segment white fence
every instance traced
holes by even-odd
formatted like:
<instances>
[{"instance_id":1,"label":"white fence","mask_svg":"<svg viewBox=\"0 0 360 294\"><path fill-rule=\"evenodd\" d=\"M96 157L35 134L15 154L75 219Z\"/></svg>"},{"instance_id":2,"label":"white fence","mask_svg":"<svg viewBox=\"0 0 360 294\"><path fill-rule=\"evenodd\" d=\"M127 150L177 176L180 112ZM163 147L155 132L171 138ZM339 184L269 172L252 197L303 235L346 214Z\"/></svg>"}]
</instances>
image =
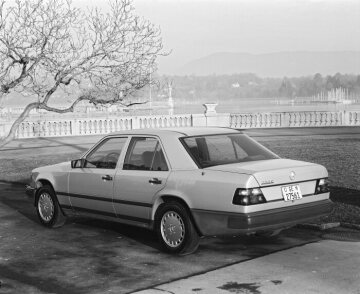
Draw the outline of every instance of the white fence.
<instances>
[{"instance_id":1,"label":"white fence","mask_svg":"<svg viewBox=\"0 0 360 294\"><path fill-rule=\"evenodd\" d=\"M16 135L17 138L47 137L104 134L118 131L134 129L149 128L180 127L203 126L215 126L237 128L243 129L250 128L264 128L319 127L344 126L360 126L360 111L341 111L337 112L315 111L301 111L297 112L278 112L226 114L227 113L213 113L206 115L200 114L166 115L116 117L85 119L63 119L47 121L29 120L21 123ZM8 125L3 125L0 131L2 136L9 132L10 124Z\"/></svg>"}]
</instances>

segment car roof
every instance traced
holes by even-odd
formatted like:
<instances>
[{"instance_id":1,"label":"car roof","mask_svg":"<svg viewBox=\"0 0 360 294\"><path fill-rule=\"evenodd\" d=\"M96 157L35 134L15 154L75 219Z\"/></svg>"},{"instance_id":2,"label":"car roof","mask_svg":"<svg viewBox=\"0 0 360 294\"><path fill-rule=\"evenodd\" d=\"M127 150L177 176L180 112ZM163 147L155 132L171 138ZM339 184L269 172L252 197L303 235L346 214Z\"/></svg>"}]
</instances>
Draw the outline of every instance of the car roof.
<instances>
[{"instance_id":1,"label":"car roof","mask_svg":"<svg viewBox=\"0 0 360 294\"><path fill-rule=\"evenodd\" d=\"M216 127L180 127L178 128L163 128L151 129L153 128L144 129L128 130L112 133L109 135L122 135L126 134L129 135L144 135L167 136L176 136L174 137L192 136L213 135L217 134L240 133L242 133L238 130L230 128Z\"/></svg>"}]
</instances>

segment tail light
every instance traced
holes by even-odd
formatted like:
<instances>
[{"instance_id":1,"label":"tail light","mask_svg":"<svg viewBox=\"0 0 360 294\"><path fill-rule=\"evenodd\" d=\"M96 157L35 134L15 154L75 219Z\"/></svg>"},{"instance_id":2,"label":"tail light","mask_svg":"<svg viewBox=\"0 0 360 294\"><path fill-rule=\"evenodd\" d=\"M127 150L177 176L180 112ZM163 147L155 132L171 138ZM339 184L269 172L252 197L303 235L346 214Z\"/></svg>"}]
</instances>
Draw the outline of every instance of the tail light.
<instances>
[{"instance_id":1,"label":"tail light","mask_svg":"<svg viewBox=\"0 0 360 294\"><path fill-rule=\"evenodd\" d=\"M250 188L248 189L238 188L235 192L233 199L233 204L238 205L246 206L250 205L254 205L258 204L265 203L267 202L260 188Z\"/></svg>"},{"instance_id":2,"label":"tail light","mask_svg":"<svg viewBox=\"0 0 360 294\"><path fill-rule=\"evenodd\" d=\"M329 182L328 178L325 178L317 180L316 188L315 190L315 194L318 194L330 192L329 183Z\"/></svg>"}]
</instances>

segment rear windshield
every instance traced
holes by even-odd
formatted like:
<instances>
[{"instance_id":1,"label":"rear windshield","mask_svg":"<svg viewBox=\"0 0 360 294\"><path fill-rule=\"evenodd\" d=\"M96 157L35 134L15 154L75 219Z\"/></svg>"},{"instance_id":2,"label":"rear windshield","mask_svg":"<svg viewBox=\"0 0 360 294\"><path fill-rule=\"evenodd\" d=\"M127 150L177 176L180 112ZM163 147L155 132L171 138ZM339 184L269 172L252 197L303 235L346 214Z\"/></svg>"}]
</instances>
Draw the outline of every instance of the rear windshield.
<instances>
[{"instance_id":1,"label":"rear windshield","mask_svg":"<svg viewBox=\"0 0 360 294\"><path fill-rule=\"evenodd\" d=\"M199 166L203 168L218 165L252 161L274 159L279 158L278 156L251 138L244 134L222 134L220 135L215 135L192 137L188 137L182 139L188 151Z\"/></svg>"}]
</instances>

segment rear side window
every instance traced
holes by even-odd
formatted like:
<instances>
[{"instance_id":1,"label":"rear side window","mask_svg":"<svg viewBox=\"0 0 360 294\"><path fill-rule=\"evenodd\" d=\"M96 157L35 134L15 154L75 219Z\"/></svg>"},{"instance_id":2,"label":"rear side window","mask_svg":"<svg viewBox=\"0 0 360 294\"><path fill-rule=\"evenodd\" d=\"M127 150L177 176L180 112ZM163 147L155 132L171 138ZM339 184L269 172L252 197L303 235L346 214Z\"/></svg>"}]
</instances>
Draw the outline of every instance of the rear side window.
<instances>
[{"instance_id":1,"label":"rear side window","mask_svg":"<svg viewBox=\"0 0 360 294\"><path fill-rule=\"evenodd\" d=\"M231 137L227 136L209 136L206 140L208 148L209 155L209 159L212 161L230 160L231 161L241 160L247 157L248 155L240 146L233 141Z\"/></svg>"},{"instance_id":2,"label":"rear side window","mask_svg":"<svg viewBox=\"0 0 360 294\"><path fill-rule=\"evenodd\" d=\"M168 167L166 162L165 157L160 144L158 140L154 138L144 137L138 137L132 139L126 156L125 161L123 168L125 170L137 170L160 171L167 171Z\"/></svg>"},{"instance_id":3,"label":"rear side window","mask_svg":"<svg viewBox=\"0 0 360 294\"><path fill-rule=\"evenodd\" d=\"M242 134L226 134L222 135L215 135L192 137L184 138L182 139L189 152L198 165L203 168L206 167L224 164L271 159L279 158L278 156L257 142L246 135Z\"/></svg>"}]
</instances>

